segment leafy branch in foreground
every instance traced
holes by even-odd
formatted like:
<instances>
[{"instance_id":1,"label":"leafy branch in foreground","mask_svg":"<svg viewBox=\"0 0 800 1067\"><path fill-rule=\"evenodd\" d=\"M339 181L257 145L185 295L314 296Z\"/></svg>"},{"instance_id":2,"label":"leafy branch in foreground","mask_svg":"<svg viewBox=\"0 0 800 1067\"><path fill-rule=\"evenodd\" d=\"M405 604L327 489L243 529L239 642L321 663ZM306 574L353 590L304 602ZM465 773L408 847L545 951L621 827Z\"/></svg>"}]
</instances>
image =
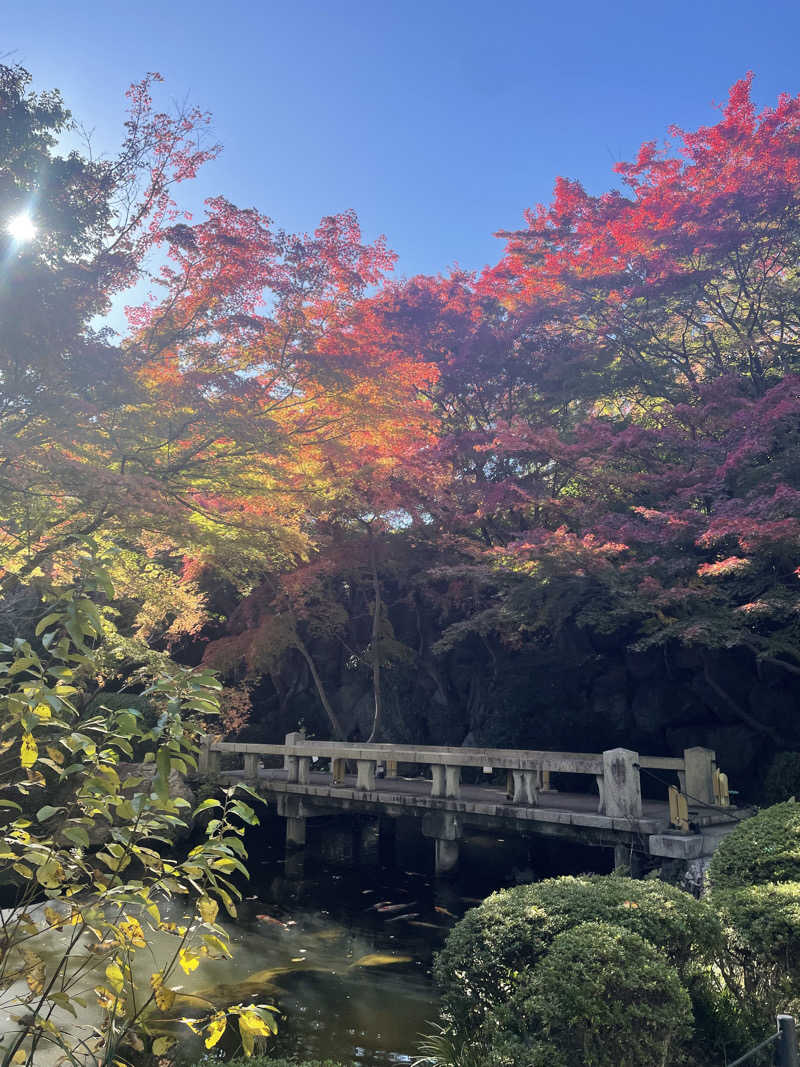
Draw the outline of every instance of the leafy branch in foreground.
<instances>
[{"instance_id":1,"label":"leafy branch in foreground","mask_svg":"<svg viewBox=\"0 0 800 1067\"><path fill-rule=\"evenodd\" d=\"M161 1055L176 1043L175 1028L181 1022L203 1036L209 1049L220 1040L231 1016L237 1018L244 1051L251 1055L256 1040L276 1033L275 1008L269 1005L235 1005L224 1012L172 989L175 973L192 974L203 958L230 957L228 938L218 919L221 905L230 916L236 916L237 877L247 878L244 826L259 823L255 811L240 795L247 787L236 786L194 808L171 787L175 775L196 770L198 716L218 713L220 685L212 671L187 669L169 661L144 694L157 715L155 723L135 706L107 708L90 699L103 621L97 607L82 587L54 590L33 642L18 639L0 649L0 877L17 888L14 905L0 912L0 1011L13 1021L0 1042L0 1065L33 1063L37 1049L58 1048L69 1063L117 1064L124 1048ZM203 838L183 859L175 858L175 842L201 810L210 812ZM202 1009L180 1017L186 1000ZM95 589L108 583L100 572L94 575ZM155 960L153 939L166 945Z\"/></svg>"}]
</instances>

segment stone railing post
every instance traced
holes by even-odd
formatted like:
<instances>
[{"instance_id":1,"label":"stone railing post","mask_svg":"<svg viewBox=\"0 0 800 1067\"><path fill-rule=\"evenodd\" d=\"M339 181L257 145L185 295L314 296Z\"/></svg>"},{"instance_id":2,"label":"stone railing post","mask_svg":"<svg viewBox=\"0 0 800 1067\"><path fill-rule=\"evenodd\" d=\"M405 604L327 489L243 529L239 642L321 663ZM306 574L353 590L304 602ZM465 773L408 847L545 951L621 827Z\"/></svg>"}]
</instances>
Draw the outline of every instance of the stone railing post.
<instances>
[{"instance_id":1,"label":"stone railing post","mask_svg":"<svg viewBox=\"0 0 800 1067\"><path fill-rule=\"evenodd\" d=\"M256 754L245 754L244 759L244 777L247 782L252 783L258 781L259 773L259 756Z\"/></svg>"},{"instance_id":2,"label":"stone railing post","mask_svg":"<svg viewBox=\"0 0 800 1067\"><path fill-rule=\"evenodd\" d=\"M198 772L201 774L208 774L209 772L211 757L211 748L212 740L210 735L204 735L201 741L198 756Z\"/></svg>"},{"instance_id":3,"label":"stone railing post","mask_svg":"<svg viewBox=\"0 0 800 1067\"><path fill-rule=\"evenodd\" d=\"M685 790L689 805L700 803L706 805L714 806L716 801L714 789L714 772L716 768L716 756L713 750L698 746L684 750L685 776Z\"/></svg>"},{"instance_id":4,"label":"stone railing post","mask_svg":"<svg viewBox=\"0 0 800 1067\"><path fill-rule=\"evenodd\" d=\"M357 759L357 777L356 788L365 791L374 791L376 787L376 770L377 760Z\"/></svg>"},{"instance_id":5,"label":"stone railing post","mask_svg":"<svg viewBox=\"0 0 800 1067\"><path fill-rule=\"evenodd\" d=\"M305 730L287 733L285 736L285 746L300 744L306 740ZM284 770L290 770L289 760L293 757L288 756L284 756Z\"/></svg>"},{"instance_id":6,"label":"stone railing post","mask_svg":"<svg viewBox=\"0 0 800 1067\"><path fill-rule=\"evenodd\" d=\"M214 738L210 735L205 735L203 739L198 757L198 773L212 776L218 774L220 769L220 753L213 751L212 747Z\"/></svg>"},{"instance_id":7,"label":"stone railing post","mask_svg":"<svg viewBox=\"0 0 800 1067\"><path fill-rule=\"evenodd\" d=\"M444 765L438 764L431 764L431 771L432 778L431 797L443 797L445 794L445 769Z\"/></svg>"},{"instance_id":8,"label":"stone railing post","mask_svg":"<svg viewBox=\"0 0 800 1067\"><path fill-rule=\"evenodd\" d=\"M621 747L603 752L602 814L612 818L640 819L642 815L642 803L638 753Z\"/></svg>"}]
</instances>

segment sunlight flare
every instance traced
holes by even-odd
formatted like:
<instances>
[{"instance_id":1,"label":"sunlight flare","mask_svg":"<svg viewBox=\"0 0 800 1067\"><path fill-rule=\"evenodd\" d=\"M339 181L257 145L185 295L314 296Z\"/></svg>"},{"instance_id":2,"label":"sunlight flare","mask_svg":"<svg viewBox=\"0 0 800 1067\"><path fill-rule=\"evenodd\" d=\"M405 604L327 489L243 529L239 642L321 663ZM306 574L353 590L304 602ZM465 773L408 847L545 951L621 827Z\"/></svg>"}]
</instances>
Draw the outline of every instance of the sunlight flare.
<instances>
[{"instance_id":1,"label":"sunlight flare","mask_svg":"<svg viewBox=\"0 0 800 1067\"><path fill-rule=\"evenodd\" d=\"M37 228L30 216L26 213L20 213L9 220L6 227L7 231L14 241L21 243L26 243L34 239L37 234Z\"/></svg>"}]
</instances>

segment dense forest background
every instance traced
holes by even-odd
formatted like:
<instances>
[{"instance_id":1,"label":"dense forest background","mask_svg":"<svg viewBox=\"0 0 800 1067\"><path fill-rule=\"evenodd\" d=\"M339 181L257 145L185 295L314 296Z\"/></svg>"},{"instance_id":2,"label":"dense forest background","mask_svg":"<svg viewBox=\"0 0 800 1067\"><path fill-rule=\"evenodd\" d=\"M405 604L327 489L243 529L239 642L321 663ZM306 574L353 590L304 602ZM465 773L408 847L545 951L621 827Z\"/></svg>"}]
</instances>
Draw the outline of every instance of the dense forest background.
<instances>
[{"instance_id":1,"label":"dense forest background","mask_svg":"<svg viewBox=\"0 0 800 1067\"><path fill-rule=\"evenodd\" d=\"M714 748L733 785L750 791L775 752L800 747L800 262L800 99L787 97L756 114L747 77L735 85L715 125L644 145L635 162L616 167L622 188L591 197L577 181L558 179L552 203L529 210L495 266L481 273L396 279L386 242L364 243L354 212L326 217L314 234L288 235L257 211L214 198L201 222L184 218L173 189L220 149L202 141L207 115L155 113L148 81L132 88L124 143L114 161L59 155L57 136L72 120L57 94L31 94L26 72L5 67L1 89L9 128L0 185L4 214L26 210L35 191L39 239L6 252L7 285L0 290L0 358L4 389L0 426L0 531L3 634L24 632L38 611L37 581L65 580L77 569L76 544L106 557L117 593L100 606L110 635L104 687L132 685L152 649L217 668L227 684L223 730L242 737L275 741L302 722L313 735L594 751L621 743L657 755L700 743ZM154 295L130 314L126 338L98 325L112 298L146 274Z\"/></svg>"}]
</instances>

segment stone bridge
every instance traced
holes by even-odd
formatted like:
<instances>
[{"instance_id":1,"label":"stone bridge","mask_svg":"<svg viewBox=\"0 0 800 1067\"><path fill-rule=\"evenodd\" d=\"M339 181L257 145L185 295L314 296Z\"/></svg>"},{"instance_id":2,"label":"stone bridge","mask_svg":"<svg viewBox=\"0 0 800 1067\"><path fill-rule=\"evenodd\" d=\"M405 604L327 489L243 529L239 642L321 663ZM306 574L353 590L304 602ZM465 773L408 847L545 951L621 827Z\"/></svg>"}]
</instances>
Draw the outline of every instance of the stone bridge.
<instances>
[{"instance_id":1,"label":"stone bridge","mask_svg":"<svg viewBox=\"0 0 800 1067\"><path fill-rule=\"evenodd\" d=\"M442 876L457 867L460 841L466 827L476 827L505 836L510 833L551 835L590 845L615 848L615 862L635 868L637 859L646 856L686 862L708 859L721 839L748 813L730 807L726 777L717 769L714 751L699 747L686 749L681 757L645 756L624 748L588 753L313 741L293 732L280 744L223 742L207 737L200 753L200 772L231 780L244 780L262 794L274 796L278 813L285 818L287 847L302 848L305 844L307 818L349 811L378 817L382 828L403 814L419 818L423 835L435 841L435 872ZM572 776L565 789L553 787L552 776ZM642 776L647 779L646 798L642 796Z\"/></svg>"}]
</instances>

